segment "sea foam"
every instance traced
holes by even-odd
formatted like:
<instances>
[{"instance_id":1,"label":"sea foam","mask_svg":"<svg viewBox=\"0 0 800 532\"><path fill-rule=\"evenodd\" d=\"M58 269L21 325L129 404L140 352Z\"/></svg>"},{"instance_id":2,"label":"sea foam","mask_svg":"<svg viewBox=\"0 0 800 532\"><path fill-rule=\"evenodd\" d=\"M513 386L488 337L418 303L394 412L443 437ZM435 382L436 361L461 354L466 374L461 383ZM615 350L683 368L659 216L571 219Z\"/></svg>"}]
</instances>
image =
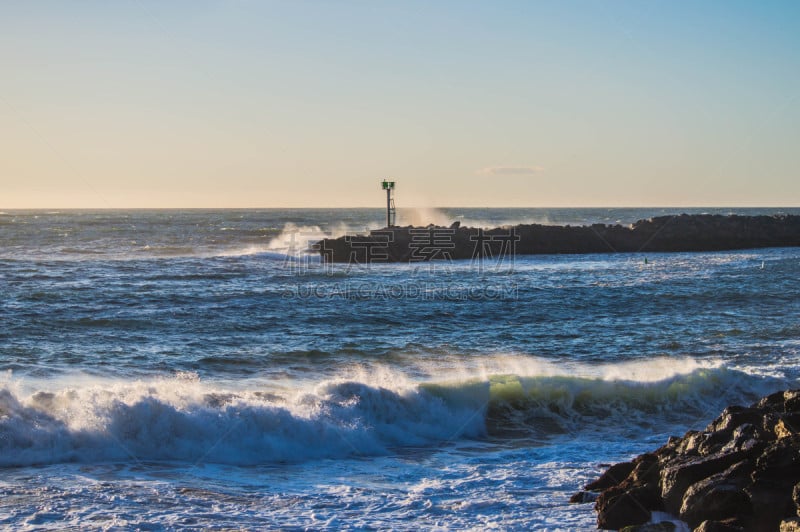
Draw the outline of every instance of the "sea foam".
<instances>
[{"instance_id":1,"label":"sea foam","mask_svg":"<svg viewBox=\"0 0 800 532\"><path fill-rule=\"evenodd\" d=\"M0 465L11 466L67 462L156 461L208 462L247 465L386 454L400 448L436 445L454 440L529 435L548 437L592 431L634 431L670 423L707 422L702 415L710 409L778 386L774 379L719 367L699 368L656 381L639 381L568 375L503 375L477 376L463 380L416 383L386 375L373 379L334 379L299 388L265 388L263 384L228 386L185 376L132 382L84 379L68 382L37 383L38 390L25 392L20 382L7 379L0 389Z\"/></svg>"}]
</instances>

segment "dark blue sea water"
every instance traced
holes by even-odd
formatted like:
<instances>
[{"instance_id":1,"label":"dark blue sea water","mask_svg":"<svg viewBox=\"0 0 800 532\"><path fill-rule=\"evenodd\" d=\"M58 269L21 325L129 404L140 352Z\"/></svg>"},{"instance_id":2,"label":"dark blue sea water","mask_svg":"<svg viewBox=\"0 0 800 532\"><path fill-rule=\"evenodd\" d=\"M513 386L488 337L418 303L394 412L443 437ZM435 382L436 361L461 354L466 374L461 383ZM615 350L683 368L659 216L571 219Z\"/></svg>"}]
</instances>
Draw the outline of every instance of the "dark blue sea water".
<instances>
[{"instance_id":1,"label":"dark blue sea water","mask_svg":"<svg viewBox=\"0 0 800 532\"><path fill-rule=\"evenodd\" d=\"M11 211L0 213L0 528L172 529L176 528L399 529L593 529L592 505L569 505L567 499L606 464L660 446L668 436L703 427L725 406L798 384L800 373L800 248L768 249L711 253L617 254L518 257L514 260L381 265L326 265L304 251L310 240L380 227L381 210ZM777 209L432 209L400 212L400 222L491 226L528 222L568 224L631 223L640 218L684 212L774 213Z\"/></svg>"}]
</instances>

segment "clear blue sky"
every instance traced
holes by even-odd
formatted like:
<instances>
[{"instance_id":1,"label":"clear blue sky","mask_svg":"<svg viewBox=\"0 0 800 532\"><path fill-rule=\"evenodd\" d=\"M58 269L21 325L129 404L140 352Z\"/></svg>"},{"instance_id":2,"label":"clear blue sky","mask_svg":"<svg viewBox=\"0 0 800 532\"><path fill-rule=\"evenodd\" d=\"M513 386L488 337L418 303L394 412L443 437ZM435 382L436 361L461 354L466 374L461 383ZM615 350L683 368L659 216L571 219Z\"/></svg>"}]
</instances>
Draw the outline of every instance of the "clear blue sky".
<instances>
[{"instance_id":1,"label":"clear blue sky","mask_svg":"<svg viewBox=\"0 0 800 532\"><path fill-rule=\"evenodd\" d=\"M397 198L399 206L627 206L800 205L800 1L553 1L545 2L395 1L141 1L103 2L4 2L0 26L0 207L184 207L381 206L380 179L388 175L398 181Z\"/></svg>"}]
</instances>

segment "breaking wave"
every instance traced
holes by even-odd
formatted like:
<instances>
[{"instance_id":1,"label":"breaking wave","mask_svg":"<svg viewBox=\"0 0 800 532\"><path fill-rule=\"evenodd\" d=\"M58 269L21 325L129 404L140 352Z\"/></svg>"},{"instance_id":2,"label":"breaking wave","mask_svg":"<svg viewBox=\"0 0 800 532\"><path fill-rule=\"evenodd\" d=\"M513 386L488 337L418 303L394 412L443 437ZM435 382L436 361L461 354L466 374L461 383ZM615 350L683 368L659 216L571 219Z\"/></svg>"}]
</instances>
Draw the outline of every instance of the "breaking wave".
<instances>
[{"instance_id":1,"label":"breaking wave","mask_svg":"<svg viewBox=\"0 0 800 532\"><path fill-rule=\"evenodd\" d=\"M367 379L326 381L306 390L266 390L251 384L248 389L231 389L202 382L194 375L134 382L83 382L53 390L22 391L18 382L10 381L0 387L0 467L68 462L151 461L210 462L243 465L294 462L325 458L379 455L401 448L431 446L459 439L494 438L525 434L544 438L575 432L585 437L606 431L639 431L661 428L672 422L705 425L720 409L730 403L745 402L787 384L772 378L719 367L697 369L656 381L637 381L557 375L539 376L500 375L456 381L380 386Z\"/></svg>"}]
</instances>

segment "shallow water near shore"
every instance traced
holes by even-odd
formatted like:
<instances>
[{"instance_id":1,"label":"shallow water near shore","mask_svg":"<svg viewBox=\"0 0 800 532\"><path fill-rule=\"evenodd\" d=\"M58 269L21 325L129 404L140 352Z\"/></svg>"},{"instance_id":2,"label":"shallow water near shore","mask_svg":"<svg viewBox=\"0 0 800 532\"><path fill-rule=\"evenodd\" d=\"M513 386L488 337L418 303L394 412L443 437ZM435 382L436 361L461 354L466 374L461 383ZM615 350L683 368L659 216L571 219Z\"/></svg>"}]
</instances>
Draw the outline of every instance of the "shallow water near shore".
<instances>
[{"instance_id":1,"label":"shallow water near shore","mask_svg":"<svg viewBox=\"0 0 800 532\"><path fill-rule=\"evenodd\" d=\"M800 248L707 253L616 254L517 257L512 261L460 261L433 264L325 265L304 250L313 239L380 227L381 210L8 211L0 215L0 525L6 527L178 528L183 527L396 528L592 529L596 520L590 505L568 505L569 496L601 471L602 466L660 446L670 435L704 427L725 405L747 403L778 389L798 386L800 338ZM449 223L490 226L518 223L632 223L638 219L687 212L766 214L798 211L773 209L517 209L509 210L443 209L400 212L400 223Z\"/></svg>"}]
</instances>

